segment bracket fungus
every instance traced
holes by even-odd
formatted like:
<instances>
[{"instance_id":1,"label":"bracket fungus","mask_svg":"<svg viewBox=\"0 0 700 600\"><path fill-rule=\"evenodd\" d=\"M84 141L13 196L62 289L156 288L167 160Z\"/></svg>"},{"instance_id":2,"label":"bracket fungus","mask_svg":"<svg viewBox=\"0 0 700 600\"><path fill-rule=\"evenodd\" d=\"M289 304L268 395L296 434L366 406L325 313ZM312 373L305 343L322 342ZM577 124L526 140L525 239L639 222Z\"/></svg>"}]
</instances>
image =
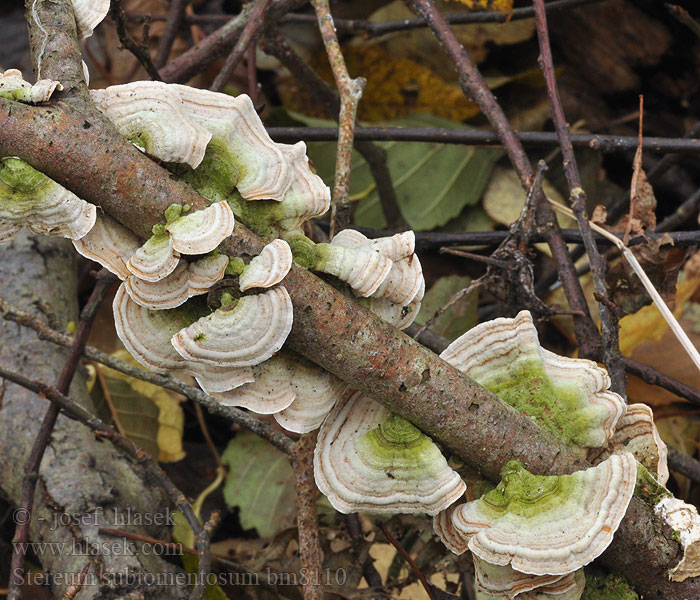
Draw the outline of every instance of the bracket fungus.
<instances>
[{"instance_id":1,"label":"bracket fungus","mask_svg":"<svg viewBox=\"0 0 700 600\"><path fill-rule=\"evenodd\" d=\"M477 325L458 338L439 356L494 393L507 403L527 414L542 427L569 445L586 448L605 446L612 436L618 419L624 414L626 407L623 398L609 390L610 379L606 370L590 360L562 357L541 348L532 318L528 311L521 311L514 319L500 318Z\"/></svg>"},{"instance_id":2,"label":"bracket fungus","mask_svg":"<svg viewBox=\"0 0 700 600\"><path fill-rule=\"evenodd\" d=\"M138 237L114 219L105 214L99 214L93 227L87 234L78 240L73 240L73 245L80 255L99 263L123 281L132 275L127 266L127 262L139 248L141 243Z\"/></svg>"},{"instance_id":3,"label":"bracket fungus","mask_svg":"<svg viewBox=\"0 0 700 600\"><path fill-rule=\"evenodd\" d=\"M700 576L700 519L697 508L678 499L666 497L661 499L654 508L655 513L659 515L674 532L678 537L683 553L681 561L669 571L669 577L671 581L681 582L688 578Z\"/></svg>"},{"instance_id":4,"label":"bracket fungus","mask_svg":"<svg viewBox=\"0 0 700 600\"><path fill-rule=\"evenodd\" d=\"M50 80L40 80L33 84L31 84L23 79L22 72L16 69L8 69L4 73L0 72L0 97L6 98L12 100L36 104L48 101L54 92L63 90L63 86L58 81Z\"/></svg>"},{"instance_id":5,"label":"bracket fungus","mask_svg":"<svg viewBox=\"0 0 700 600\"><path fill-rule=\"evenodd\" d=\"M232 234L234 226L234 216L229 205L224 201L215 203L204 209L195 211L185 215L179 216L182 209L180 205L170 205L177 215L174 219L166 224L165 231L171 238L174 251L184 254L193 255L205 254L214 250L225 239Z\"/></svg>"},{"instance_id":6,"label":"bracket fungus","mask_svg":"<svg viewBox=\"0 0 700 600\"><path fill-rule=\"evenodd\" d=\"M171 237L165 233L161 226L155 225L153 234L128 260L126 264L128 270L134 275L140 279L151 282L160 281L172 273L178 265L180 260L180 253L174 250Z\"/></svg>"},{"instance_id":7,"label":"bracket fungus","mask_svg":"<svg viewBox=\"0 0 700 600\"><path fill-rule=\"evenodd\" d=\"M137 81L132 83L112 86L105 89L91 90L90 95L96 105L115 126L120 133L148 154L163 161L188 164L194 168L200 164L212 135L206 128L194 122L184 114L179 97L170 90L167 84L155 81Z\"/></svg>"},{"instance_id":8,"label":"bracket fungus","mask_svg":"<svg viewBox=\"0 0 700 600\"><path fill-rule=\"evenodd\" d=\"M253 258L239 277L240 290L245 291L252 288L268 288L280 283L291 269L293 258L289 244L284 240L276 239L265 246L259 255Z\"/></svg>"},{"instance_id":9,"label":"bracket fungus","mask_svg":"<svg viewBox=\"0 0 700 600\"><path fill-rule=\"evenodd\" d=\"M18 158L8 157L0 159L0 243L8 243L24 226L35 233L74 239L79 239L86 235L95 224L96 216L96 207L79 198L74 194Z\"/></svg>"},{"instance_id":10,"label":"bracket fungus","mask_svg":"<svg viewBox=\"0 0 700 600\"><path fill-rule=\"evenodd\" d=\"M481 559L493 565L509 565L518 572L536 575L562 575L573 572L594 560L608 547L626 511L635 489L637 469L637 462L630 453L612 456L597 466L568 475L556 476L539 476L530 474L518 461L508 461L501 472L502 479L499 485L480 499L458 506L453 513L453 524L456 531L468 539L468 548Z\"/></svg>"},{"instance_id":11,"label":"bracket fungus","mask_svg":"<svg viewBox=\"0 0 700 600\"><path fill-rule=\"evenodd\" d=\"M425 512L434 515L456 501L464 492L466 486L458 474L450 468L437 446L411 423L358 392L349 390L345 399L338 403L328 416L320 430L314 456L314 470L317 486L327 497L335 509L343 513L362 511L377 514Z\"/></svg>"},{"instance_id":12,"label":"bracket fungus","mask_svg":"<svg viewBox=\"0 0 700 600\"><path fill-rule=\"evenodd\" d=\"M260 364L253 367L254 381L226 392L213 396L224 405L242 407L259 414L273 414L285 409L294 401L295 395L285 360L278 356L274 356Z\"/></svg>"},{"instance_id":13,"label":"bracket fungus","mask_svg":"<svg viewBox=\"0 0 700 600\"><path fill-rule=\"evenodd\" d=\"M220 308L211 314L203 317L173 336L172 343L179 354L186 359L225 367L242 367L256 365L268 359L282 347L291 329L293 317L293 307L287 290L283 287L277 287L266 292L234 300L229 297Z\"/></svg>"},{"instance_id":14,"label":"bracket fungus","mask_svg":"<svg viewBox=\"0 0 700 600\"><path fill-rule=\"evenodd\" d=\"M251 367L232 368L186 360L177 353L171 343L171 339L177 332L191 324L207 310L197 305L180 307L168 310L150 310L134 302L126 291L125 283L118 290L113 302L113 310L117 334L128 351L139 363L157 373L164 373L184 371L194 376L202 388L208 393L223 392L253 381L254 377Z\"/></svg>"},{"instance_id":15,"label":"bracket fungus","mask_svg":"<svg viewBox=\"0 0 700 600\"><path fill-rule=\"evenodd\" d=\"M156 310L175 308L181 305L193 296L207 293L212 285L223 278L229 260L226 255L218 254L200 259L189 263L182 259L173 272L164 278L156 282L149 282L132 275L125 280L124 286L129 295L135 302L144 307Z\"/></svg>"},{"instance_id":16,"label":"bracket fungus","mask_svg":"<svg viewBox=\"0 0 700 600\"><path fill-rule=\"evenodd\" d=\"M656 475L657 482L664 486L669 479L669 474L667 458L668 450L666 445L661 438L654 422L653 412L650 407L644 404L632 404L627 406L626 413L618 420L614 434L606 448L589 449L587 459L594 464L606 458L612 453L631 452L639 462Z\"/></svg>"},{"instance_id":17,"label":"bracket fungus","mask_svg":"<svg viewBox=\"0 0 700 600\"><path fill-rule=\"evenodd\" d=\"M73 7L77 28L82 38L86 38L91 36L93 31L106 16L110 7L110 0L72 0Z\"/></svg>"}]
</instances>

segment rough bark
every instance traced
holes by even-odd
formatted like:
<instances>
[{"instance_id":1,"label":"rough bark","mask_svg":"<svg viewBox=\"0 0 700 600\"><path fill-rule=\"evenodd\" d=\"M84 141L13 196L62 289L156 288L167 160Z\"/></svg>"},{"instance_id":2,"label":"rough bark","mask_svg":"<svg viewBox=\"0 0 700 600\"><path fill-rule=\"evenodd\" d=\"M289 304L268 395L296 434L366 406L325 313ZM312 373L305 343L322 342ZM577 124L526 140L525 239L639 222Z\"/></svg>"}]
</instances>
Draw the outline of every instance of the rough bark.
<instances>
[{"instance_id":1,"label":"rough bark","mask_svg":"<svg viewBox=\"0 0 700 600\"><path fill-rule=\"evenodd\" d=\"M307 271L295 266L284 281L294 303L294 326L288 341L289 346L410 420L443 445L489 477L496 479L504 461L518 457L530 470L541 473L566 473L586 466L571 450L537 427L530 419L502 403L498 398L418 344ZM87 200L93 202L141 236L147 236L155 222L162 222L165 209L173 202L188 203L196 209L207 205L208 201L119 138L114 129L99 116L59 104L46 108L28 107L0 100L0 155L18 155ZM627 579L651 598L700 598L700 580L670 584L663 572L678 554L678 546L651 513L651 508L635 500L630 509L635 518L626 518L608 554L611 567L623 567ZM231 254L250 253L262 247L263 242L237 221L233 236L222 245L222 250ZM629 555L643 559L631 565Z\"/></svg>"},{"instance_id":2,"label":"rough bark","mask_svg":"<svg viewBox=\"0 0 700 600\"><path fill-rule=\"evenodd\" d=\"M59 598L93 557L96 563L90 569L86 589L80 592L80 598L125 598L141 592L148 598L180 598L183 592L181 587L147 586L143 574L174 575L179 570L156 555L145 555L133 544L127 551L122 540L98 535L97 526L119 523L115 518L134 521L140 515L166 514L166 505L158 489L145 480L139 468L109 444L97 442L89 428L60 416L41 466L30 535L32 543L51 542L53 546L33 550L54 582L53 592ZM68 241L20 235L11 245L0 248L0 294L33 312L39 302L62 327L77 319L75 252ZM0 493L13 505L19 502L25 463L48 405L47 400L8 382L0 408ZM0 318L0 363L45 382L55 383L67 355L66 349L38 339L34 332ZM83 375L78 373L71 389L71 396L85 406L91 406ZM168 526L138 527L130 526L131 530L161 539L169 537ZM131 583L117 576L128 571L137 578Z\"/></svg>"}]
</instances>

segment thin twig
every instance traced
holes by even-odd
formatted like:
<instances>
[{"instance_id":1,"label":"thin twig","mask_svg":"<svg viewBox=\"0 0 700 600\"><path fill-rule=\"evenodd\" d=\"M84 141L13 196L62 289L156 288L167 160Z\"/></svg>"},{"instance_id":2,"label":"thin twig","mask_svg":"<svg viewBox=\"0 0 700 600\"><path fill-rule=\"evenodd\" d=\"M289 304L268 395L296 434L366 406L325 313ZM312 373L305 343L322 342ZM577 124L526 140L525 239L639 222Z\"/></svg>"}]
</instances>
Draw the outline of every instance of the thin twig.
<instances>
[{"instance_id":1,"label":"thin twig","mask_svg":"<svg viewBox=\"0 0 700 600\"><path fill-rule=\"evenodd\" d=\"M316 500L318 493L315 483L314 476L313 457L316 440L316 432L302 435L296 444L292 460L295 482L299 544L302 572L307 575L303 588L304 600L321 600L323 596L323 586L321 572L321 565L322 553L320 544Z\"/></svg>"},{"instance_id":2,"label":"thin twig","mask_svg":"<svg viewBox=\"0 0 700 600\"><path fill-rule=\"evenodd\" d=\"M373 127L356 127L355 136L356 140L377 141L413 141L486 146L504 146L496 131L476 129L452 129L425 127ZM595 134L571 134L572 144L576 147L592 149L606 154L625 152L637 149L638 136L620 136ZM275 141L289 143L301 140L308 141L335 141L338 137L337 129L329 127L269 127L268 132ZM678 138L649 136L642 139L644 152L651 152L696 154L700 153L700 139L680 137ZM559 143L555 132L524 131L514 133L515 138L525 147L534 149L539 148L552 148Z\"/></svg>"},{"instance_id":3,"label":"thin twig","mask_svg":"<svg viewBox=\"0 0 700 600\"><path fill-rule=\"evenodd\" d=\"M700 483L700 462L683 452L670 445L668 448L668 460L669 468L687 477L696 483Z\"/></svg>"},{"instance_id":4,"label":"thin twig","mask_svg":"<svg viewBox=\"0 0 700 600\"><path fill-rule=\"evenodd\" d=\"M294 441L272 426L259 420L249 413L234 407L224 406L215 399L199 389L188 385L175 377L153 373L120 360L91 346L86 346L85 351L86 357L130 376L177 392L207 408L211 413L233 422L265 439L290 456L294 448ZM70 347L74 341L71 337L48 327L35 316L12 305L0 297L0 312L5 318L35 330L40 338L57 344Z\"/></svg>"},{"instance_id":5,"label":"thin twig","mask_svg":"<svg viewBox=\"0 0 700 600\"><path fill-rule=\"evenodd\" d=\"M117 33L122 46L133 54L141 64L152 79L157 81L161 79L157 69L152 60L148 51L148 46L144 47L135 42L127 30L125 14L121 5L121 0L111 0L110 15L114 21ZM148 21L143 24L145 26Z\"/></svg>"},{"instance_id":6,"label":"thin twig","mask_svg":"<svg viewBox=\"0 0 700 600\"><path fill-rule=\"evenodd\" d=\"M100 387L112 421L117 431L122 435L127 435L121 423L116 409L113 402L109 388L100 365L95 361L91 361L95 369L97 382Z\"/></svg>"},{"instance_id":7,"label":"thin twig","mask_svg":"<svg viewBox=\"0 0 700 600\"><path fill-rule=\"evenodd\" d=\"M469 252L454 249L446 247L440 247L439 252L441 254L447 254L469 259L478 262L498 267L503 267L505 262L490 256L485 256Z\"/></svg>"},{"instance_id":8,"label":"thin twig","mask_svg":"<svg viewBox=\"0 0 700 600\"><path fill-rule=\"evenodd\" d=\"M70 352L65 362L57 383L57 390L62 394L67 394L76 371L99 306L105 293L113 281L113 277L103 270L82 312L75 339L72 343ZM26 463L19 506L27 515L32 513L40 465L60 411L60 407L53 403L48 407ZM8 600L19 600L21 583L23 579L23 566L26 546L29 536L30 519L27 519L17 526L13 540L13 549L8 596Z\"/></svg>"},{"instance_id":9,"label":"thin twig","mask_svg":"<svg viewBox=\"0 0 700 600\"><path fill-rule=\"evenodd\" d=\"M478 104L481 111L495 129L516 171L525 190L529 192L535 174L531 164L507 117L478 69L432 0L410 0L411 5L430 27L445 52L453 62L458 75L460 85L465 95ZM581 316L573 316L574 330L580 354L588 358L595 358L600 352L600 336L592 318L572 261L570 257L553 210L540 190L535 199L537 203L537 225L545 236L558 268L570 308Z\"/></svg>"},{"instance_id":10,"label":"thin twig","mask_svg":"<svg viewBox=\"0 0 700 600\"><path fill-rule=\"evenodd\" d=\"M61 600L73 600L77 595L80 591L85 583L89 569L93 563L92 559L85 565L78 575L77 579L67 588Z\"/></svg>"},{"instance_id":11,"label":"thin twig","mask_svg":"<svg viewBox=\"0 0 700 600\"><path fill-rule=\"evenodd\" d=\"M544 0L533 0L540 51L538 62L543 73L550 102L552 115L561 150L565 175L568 183L571 206L579 227L587 254L591 265L595 292L605 298L607 294L605 279L607 269L605 261L600 254L594 241L586 210L586 196L581 179L558 89L550 45ZM612 381L611 389L624 397L626 389L625 373L619 361L619 328L617 316L604 301L599 303L604 352L603 361L606 365Z\"/></svg>"},{"instance_id":12,"label":"thin twig","mask_svg":"<svg viewBox=\"0 0 700 600\"><path fill-rule=\"evenodd\" d=\"M269 10L272 0L257 0L254 4L252 11L246 24L234 47L226 59L222 68L215 79L210 88L213 91L219 91L223 90L240 61L246 53L250 45L259 38L262 33L265 16Z\"/></svg>"},{"instance_id":13,"label":"thin twig","mask_svg":"<svg viewBox=\"0 0 700 600\"><path fill-rule=\"evenodd\" d=\"M393 536L385 525L381 520L377 520L374 524L379 528L390 543L403 557L407 562L418 578L423 586L430 599L435 600L435 596L432 587L423 573L410 555L403 547Z\"/></svg>"},{"instance_id":14,"label":"thin twig","mask_svg":"<svg viewBox=\"0 0 700 600\"><path fill-rule=\"evenodd\" d=\"M479 288L483 283L483 279L479 277L479 279L472 281L469 286L460 290L451 296L449 300L442 306L435 311L435 312L417 332L413 336L416 340L420 341L420 336L428 329L432 326L436 319L437 319L452 306L457 302Z\"/></svg>"},{"instance_id":15,"label":"thin twig","mask_svg":"<svg viewBox=\"0 0 700 600\"><path fill-rule=\"evenodd\" d=\"M158 69L162 67L166 64L185 13L185 11L190 0L172 0L170 10L166 19L166 23L165 28L159 42L155 58L153 62L155 67Z\"/></svg>"},{"instance_id":16,"label":"thin twig","mask_svg":"<svg viewBox=\"0 0 700 600\"><path fill-rule=\"evenodd\" d=\"M669 3L665 3L666 8L671 15L681 23L689 28L696 36L700 38L700 23L696 20L682 7L678 5Z\"/></svg>"},{"instance_id":17,"label":"thin twig","mask_svg":"<svg viewBox=\"0 0 700 600\"><path fill-rule=\"evenodd\" d=\"M219 453L214 443L208 428L201 405L195 402L194 406L198 422L203 435L217 465L217 468L221 470L226 470L223 464Z\"/></svg>"},{"instance_id":18,"label":"thin twig","mask_svg":"<svg viewBox=\"0 0 700 600\"><path fill-rule=\"evenodd\" d=\"M347 527L357 559L362 566L363 575L368 585L378 591L382 589L383 585L382 579L369 556L369 549L362 549L364 539L359 518L357 513L348 513L345 518Z\"/></svg>"},{"instance_id":19,"label":"thin twig","mask_svg":"<svg viewBox=\"0 0 700 600\"><path fill-rule=\"evenodd\" d=\"M299 81L303 86L320 104L327 117L337 120L340 112L340 99L337 93L301 58L277 29L273 28L266 33L265 44L266 51L276 57ZM371 142L362 141L355 139L354 144L355 148L367 162L374 180L382 210L388 227L393 230L402 230L407 228L407 224L401 213L391 175L387 163L387 152L381 147Z\"/></svg>"},{"instance_id":20,"label":"thin twig","mask_svg":"<svg viewBox=\"0 0 700 600\"><path fill-rule=\"evenodd\" d=\"M338 120L338 137L331 218L331 229L330 234L331 240L335 233L347 227L350 221L351 204L349 200L349 188L352 152L356 121L357 109L366 81L363 77L352 79L349 75L336 33L333 18L331 14L328 0L311 0L316 14L321 35L340 96L340 110Z\"/></svg>"}]
</instances>

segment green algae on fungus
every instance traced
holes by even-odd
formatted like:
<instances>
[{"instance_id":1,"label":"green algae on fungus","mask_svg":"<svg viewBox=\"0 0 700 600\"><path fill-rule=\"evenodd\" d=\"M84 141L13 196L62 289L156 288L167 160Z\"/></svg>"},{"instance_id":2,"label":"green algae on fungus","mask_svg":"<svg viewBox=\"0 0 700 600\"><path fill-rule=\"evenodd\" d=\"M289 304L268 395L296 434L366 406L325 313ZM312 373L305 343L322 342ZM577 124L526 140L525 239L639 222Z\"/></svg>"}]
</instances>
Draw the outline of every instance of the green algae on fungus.
<instances>
[{"instance_id":1,"label":"green algae on fungus","mask_svg":"<svg viewBox=\"0 0 700 600\"><path fill-rule=\"evenodd\" d=\"M0 97L15 101L31 103L36 103L47 102L55 91L60 91L64 88L58 81L48 80L39 80L35 84L31 84L25 81L22 76L22 72L16 69L9 69L3 73L0 73Z\"/></svg>"},{"instance_id":2,"label":"green algae on fungus","mask_svg":"<svg viewBox=\"0 0 700 600\"><path fill-rule=\"evenodd\" d=\"M637 463L630 453L612 456L597 466L568 475L556 476L536 476L531 474L517 461L509 461L502 470L502 480L496 488L479 499L459 506L454 512L452 521L455 531L468 540L468 547L473 553L489 563L497 565L510 565L517 571L538 575L561 575L572 572L591 562L607 548L627 509L635 488Z\"/></svg>"},{"instance_id":3,"label":"green algae on fungus","mask_svg":"<svg viewBox=\"0 0 700 600\"><path fill-rule=\"evenodd\" d=\"M390 412L378 403L353 390L348 390L344 399L339 402L324 421L319 434L314 457L314 471L317 485L337 510L343 513L360 511L377 514L425 512L433 516L453 503L464 493L465 485L457 473L449 467L446 460L432 440L403 418Z\"/></svg>"},{"instance_id":4,"label":"green algae on fungus","mask_svg":"<svg viewBox=\"0 0 700 600\"><path fill-rule=\"evenodd\" d=\"M645 466L639 462L637 470L637 479L635 489L635 495L648 505L653 507L657 505L660 500L665 497L672 498L673 496L669 490L663 485L658 482Z\"/></svg>"},{"instance_id":5,"label":"green algae on fungus","mask_svg":"<svg viewBox=\"0 0 700 600\"><path fill-rule=\"evenodd\" d=\"M154 233L129 259L126 264L127 269L135 276L146 281L155 282L162 280L173 272L177 267L180 260L180 254L173 249L171 237L162 229L162 225L153 227Z\"/></svg>"},{"instance_id":6,"label":"green algae on fungus","mask_svg":"<svg viewBox=\"0 0 700 600\"><path fill-rule=\"evenodd\" d=\"M330 244L322 243L315 245L315 264L312 269L330 274L349 284L356 294L363 297L372 296L389 274L393 266L393 262L376 251L359 248L347 248Z\"/></svg>"},{"instance_id":7,"label":"green algae on fungus","mask_svg":"<svg viewBox=\"0 0 700 600\"><path fill-rule=\"evenodd\" d=\"M182 216L175 216L174 220L169 220L165 228L171 239L173 249L183 254L194 255L206 254L214 250L225 239L230 236L233 231L235 218L227 202L223 201L212 204L206 208L194 211ZM171 217L176 213L180 215L182 209L177 205L171 205L170 210L174 206L179 207L169 213Z\"/></svg>"},{"instance_id":8,"label":"green algae on fungus","mask_svg":"<svg viewBox=\"0 0 700 600\"><path fill-rule=\"evenodd\" d=\"M18 158L7 157L0 159L0 244L10 242L24 226L35 233L72 239L81 239L94 227L97 215L95 206L88 203Z\"/></svg>"},{"instance_id":9,"label":"green algae on fungus","mask_svg":"<svg viewBox=\"0 0 700 600\"><path fill-rule=\"evenodd\" d=\"M440 356L445 360L493 392L506 402L529 416L543 428L569 445L588 448L604 446L612 436L618 419L623 415L626 407L623 398L609 390L610 381L607 371L591 361L560 356L541 348L530 312L522 311L513 319L501 318L477 325L452 343Z\"/></svg>"}]
</instances>

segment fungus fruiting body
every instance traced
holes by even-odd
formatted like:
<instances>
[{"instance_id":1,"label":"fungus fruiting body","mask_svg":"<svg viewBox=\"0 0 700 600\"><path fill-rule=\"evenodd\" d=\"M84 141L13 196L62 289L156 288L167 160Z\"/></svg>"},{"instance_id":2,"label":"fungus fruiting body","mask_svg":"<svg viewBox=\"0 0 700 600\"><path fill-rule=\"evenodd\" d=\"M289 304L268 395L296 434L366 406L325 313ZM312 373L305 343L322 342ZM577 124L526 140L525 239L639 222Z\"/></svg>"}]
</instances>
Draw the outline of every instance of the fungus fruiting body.
<instances>
[{"instance_id":1,"label":"fungus fruiting body","mask_svg":"<svg viewBox=\"0 0 700 600\"><path fill-rule=\"evenodd\" d=\"M697 509L694 505L688 504L679 499L666 497L661 499L655 507L655 511L673 530L681 546L683 553L681 560L669 571L669 578L673 581L683 581L688 578L700 576L700 519Z\"/></svg>"},{"instance_id":2,"label":"fungus fruiting body","mask_svg":"<svg viewBox=\"0 0 700 600\"><path fill-rule=\"evenodd\" d=\"M457 473L452 470L436 445L409 422L359 393L349 390L346 396L330 413L320 430L314 457L314 471L317 485L337 510L344 513L363 511L378 514L423 512L434 515L453 503L464 493L465 485Z\"/></svg>"},{"instance_id":3,"label":"fungus fruiting body","mask_svg":"<svg viewBox=\"0 0 700 600\"><path fill-rule=\"evenodd\" d=\"M254 257L241 274L239 280L241 292L253 288L269 288L281 282L290 270L293 258L291 250L287 242L279 238L266 245L258 256Z\"/></svg>"},{"instance_id":4,"label":"fungus fruiting body","mask_svg":"<svg viewBox=\"0 0 700 600\"><path fill-rule=\"evenodd\" d=\"M40 80L33 84L26 82L22 76L22 72L16 69L9 69L3 73L0 73L0 97L22 102L35 104L49 101L52 95L56 91L60 91L64 88L58 81L50 80Z\"/></svg>"}]
</instances>

